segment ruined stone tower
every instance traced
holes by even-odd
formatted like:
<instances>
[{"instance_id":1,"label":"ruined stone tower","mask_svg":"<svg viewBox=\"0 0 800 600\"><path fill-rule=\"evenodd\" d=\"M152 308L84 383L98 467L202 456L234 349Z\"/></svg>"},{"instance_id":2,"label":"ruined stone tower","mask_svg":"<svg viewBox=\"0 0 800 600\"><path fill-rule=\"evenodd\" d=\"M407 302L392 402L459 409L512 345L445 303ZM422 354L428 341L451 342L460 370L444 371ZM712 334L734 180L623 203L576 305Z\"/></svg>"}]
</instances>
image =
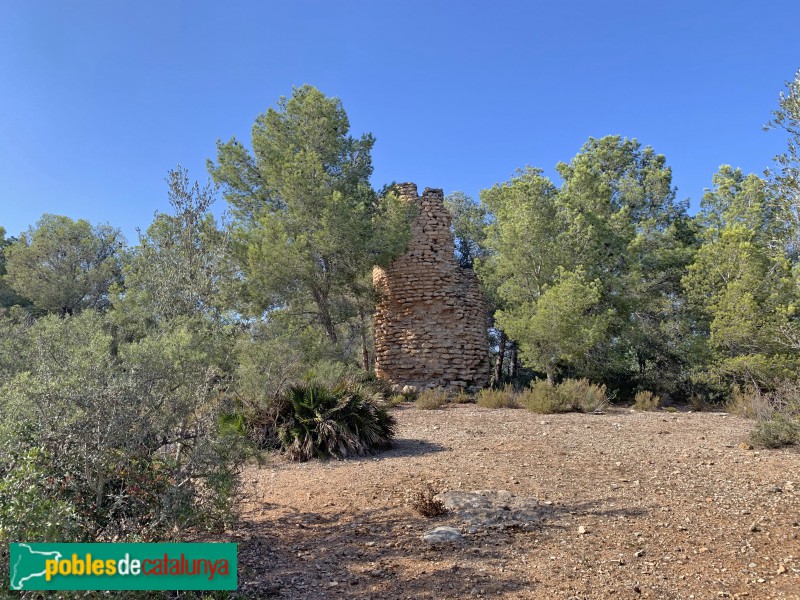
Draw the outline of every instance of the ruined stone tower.
<instances>
[{"instance_id":1,"label":"ruined stone tower","mask_svg":"<svg viewBox=\"0 0 800 600\"><path fill-rule=\"evenodd\" d=\"M397 385L456 387L481 387L489 381L489 362L486 305L474 272L460 267L454 253L454 240L450 230L451 218L443 202L443 190L426 188L422 195L418 197L416 184L406 183L395 186L403 201L416 203L418 213L411 227L412 236L408 251L397 259L386 269L374 267L373 283L380 296L374 319L377 376Z\"/></svg>"}]
</instances>

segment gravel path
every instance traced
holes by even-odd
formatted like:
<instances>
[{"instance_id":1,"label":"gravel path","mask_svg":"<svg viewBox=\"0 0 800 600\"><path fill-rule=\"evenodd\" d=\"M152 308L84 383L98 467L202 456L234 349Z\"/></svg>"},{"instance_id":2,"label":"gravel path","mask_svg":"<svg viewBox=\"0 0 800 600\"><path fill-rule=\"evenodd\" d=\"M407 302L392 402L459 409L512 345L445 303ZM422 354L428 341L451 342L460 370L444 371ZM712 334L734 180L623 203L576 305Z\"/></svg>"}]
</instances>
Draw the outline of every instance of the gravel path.
<instances>
[{"instance_id":1,"label":"gravel path","mask_svg":"<svg viewBox=\"0 0 800 600\"><path fill-rule=\"evenodd\" d=\"M603 598L800 598L800 453L797 449L754 451L742 446L752 423L723 413L638 413L616 408L602 415L535 415L522 410L487 410L469 404L428 411L407 407L394 411L400 425L395 449L370 459L294 464L279 462L245 471L239 502L243 521L225 538L240 543L240 593L252 597L398 599L475 597L564 599ZM437 491L504 490L539 509L532 527L471 528L454 513L428 520L406 505L409 495L429 484ZM441 525L457 527L465 534L461 542L431 545L422 541L422 531Z\"/></svg>"}]
</instances>

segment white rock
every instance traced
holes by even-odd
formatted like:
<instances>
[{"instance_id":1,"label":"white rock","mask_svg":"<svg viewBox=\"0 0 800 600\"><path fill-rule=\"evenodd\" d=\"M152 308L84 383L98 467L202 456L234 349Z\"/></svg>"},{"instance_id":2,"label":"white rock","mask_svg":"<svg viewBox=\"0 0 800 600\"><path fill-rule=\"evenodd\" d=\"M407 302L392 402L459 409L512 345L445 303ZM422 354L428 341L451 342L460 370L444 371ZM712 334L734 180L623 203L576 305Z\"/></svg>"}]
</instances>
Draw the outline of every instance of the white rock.
<instances>
[{"instance_id":1,"label":"white rock","mask_svg":"<svg viewBox=\"0 0 800 600\"><path fill-rule=\"evenodd\" d=\"M442 526L423 532L423 541L428 543L451 542L456 542L462 540L462 535L458 529L451 527Z\"/></svg>"}]
</instances>

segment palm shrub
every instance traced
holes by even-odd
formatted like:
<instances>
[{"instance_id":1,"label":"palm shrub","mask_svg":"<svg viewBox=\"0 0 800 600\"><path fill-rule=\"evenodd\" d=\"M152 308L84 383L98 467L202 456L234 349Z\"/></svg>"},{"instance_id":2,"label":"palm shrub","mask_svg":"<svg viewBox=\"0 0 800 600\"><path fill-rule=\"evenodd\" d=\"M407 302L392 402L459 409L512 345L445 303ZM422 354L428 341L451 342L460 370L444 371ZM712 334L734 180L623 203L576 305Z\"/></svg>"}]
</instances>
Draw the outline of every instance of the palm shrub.
<instances>
[{"instance_id":1,"label":"palm shrub","mask_svg":"<svg viewBox=\"0 0 800 600\"><path fill-rule=\"evenodd\" d=\"M305 461L315 458L343 458L366 455L390 447L395 431L395 420L386 410L379 406L380 394L370 393L360 384L340 384L333 388L312 383L290 387L278 412L276 423L280 448L290 460Z\"/></svg>"}]
</instances>

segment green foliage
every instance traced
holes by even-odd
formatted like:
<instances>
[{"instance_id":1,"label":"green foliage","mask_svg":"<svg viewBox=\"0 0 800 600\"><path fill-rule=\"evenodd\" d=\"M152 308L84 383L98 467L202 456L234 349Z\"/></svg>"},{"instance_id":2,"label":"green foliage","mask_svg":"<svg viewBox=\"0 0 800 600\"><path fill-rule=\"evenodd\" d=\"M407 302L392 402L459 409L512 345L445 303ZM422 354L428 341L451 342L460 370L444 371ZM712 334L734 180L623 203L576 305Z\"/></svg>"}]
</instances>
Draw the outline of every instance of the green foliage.
<instances>
[{"instance_id":1,"label":"green foliage","mask_svg":"<svg viewBox=\"0 0 800 600\"><path fill-rule=\"evenodd\" d=\"M574 411L587 413L603 411L609 404L606 386L603 384L598 385L590 383L588 379L567 379L563 381L556 386L556 391L562 398L564 403L570 405Z\"/></svg>"},{"instance_id":2,"label":"green foliage","mask_svg":"<svg viewBox=\"0 0 800 600\"><path fill-rule=\"evenodd\" d=\"M393 394L387 399L386 403L389 408L394 408L401 405L406 402L406 398L401 394Z\"/></svg>"},{"instance_id":3,"label":"green foliage","mask_svg":"<svg viewBox=\"0 0 800 600\"><path fill-rule=\"evenodd\" d=\"M572 400L559 393L556 386L550 384L544 380L534 380L528 389L524 390L520 395L520 401L528 411L541 414L549 414L570 412L573 408Z\"/></svg>"},{"instance_id":4,"label":"green foliage","mask_svg":"<svg viewBox=\"0 0 800 600\"><path fill-rule=\"evenodd\" d=\"M758 422L755 428L750 435L750 439L753 446L763 448L778 448L796 444L800 444L800 420L779 413L767 420L762 420Z\"/></svg>"},{"instance_id":5,"label":"green foliage","mask_svg":"<svg viewBox=\"0 0 800 600\"><path fill-rule=\"evenodd\" d=\"M65 319L53 316L40 319L26 330L27 345L23 350L26 367L0 382L0 478L10 483L0 490L6 501L0 502L1 524L16 539L30 539L43 534L62 541L129 539L153 539L175 535L186 527L226 518L237 466L245 454L240 436L219 430L219 416L224 408L219 371L213 365L214 339L197 330L196 323L175 324L173 328L134 343L115 344L108 319L93 311ZM9 497L24 490L39 497L42 509L27 507Z\"/></svg>"},{"instance_id":6,"label":"green foliage","mask_svg":"<svg viewBox=\"0 0 800 600\"><path fill-rule=\"evenodd\" d=\"M787 248L789 234L779 201L764 181L754 175L745 176L739 171L723 165L714 177L714 188L706 193L698 221L704 225L702 245L683 279L687 298L699 316L699 323L707 328L707 359L696 365L694 379L699 383L730 390L731 386L752 384L769 389L796 369L796 354L786 342L786 334L793 327L796 290Z\"/></svg>"},{"instance_id":7,"label":"green foliage","mask_svg":"<svg viewBox=\"0 0 800 600\"><path fill-rule=\"evenodd\" d=\"M357 139L349 135L349 122L339 99L327 97L309 85L296 88L290 99L282 98L277 106L258 117L253 128L252 155L236 140L218 144L217 162L208 165L215 182L222 184L225 197L232 207L235 250L244 276L244 291L248 313L257 314L279 307L289 308L299 315L312 308L317 322L333 344L339 342L341 324L370 313L371 291L366 277L374 264L385 264L405 248L410 238L409 209L392 192L379 197L370 186L372 137L369 133Z\"/></svg>"},{"instance_id":8,"label":"green foliage","mask_svg":"<svg viewBox=\"0 0 800 600\"><path fill-rule=\"evenodd\" d=\"M441 388L428 388L419 393L415 401L415 405L418 409L429 410L439 409L449 402L449 395L447 391Z\"/></svg>"},{"instance_id":9,"label":"green foliage","mask_svg":"<svg viewBox=\"0 0 800 600\"><path fill-rule=\"evenodd\" d=\"M670 391L688 383L687 359L697 336L687 315L680 282L695 249L695 232L686 214L687 202L676 202L669 169L664 157L634 141L612 136L600 139L591 138L569 164L561 162L557 168L565 183L559 188L542 175L539 169L527 168L507 183L483 191L481 197L492 215L487 230L487 255L476 262L476 270L497 309L497 325L519 344L524 365L547 374L552 383L558 371L632 386L658 382Z\"/></svg>"},{"instance_id":10,"label":"green foliage","mask_svg":"<svg viewBox=\"0 0 800 600\"><path fill-rule=\"evenodd\" d=\"M0 226L0 316L7 312L10 307L17 305L28 306L30 301L21 296L14 291L9 284L6 277L6 259L5 255L6 251L16 240L15 238L5 238L6 232L4 228Z\"/></svg>"},{"instance_id":11,"label":"green foliage","mask_svg":"<svg viewBox=\"0 0 800 600\"><path fill-rule=\"evenodd\" d=\"M331 389L315 384L290 388L277 416L276 425L282 451L292 460L305 461L315 458L345 458L370 454L388 448L394 435L395 419L378 405L379 395L369 393L364 387L343 384Z\"/></svg>"},{"instance_id":12,"label":"green foliage","mask_svg":"<svg viewBox=\"0 0 800 600\"><path fill-rule=\"evenodd\" d=\"M769 188L768 182L754 174L745 175L741 169L722 164L712 178L712 188L706 190L701 202L701 209L697 218L703 227L703 237L707 240L718 240L725 229L736 226L740 226L752 233L749 239L761 247L775 249L786 246L791 234L789 224L785 219L784 208L779 196Z\"/></svg>"},{"instance_id":13,"label":"green foliage","mask_svg":"<svg viewBox=\"0 0 800 600\"><path fill-rule=\"evenodd\" d=\"M176 317L195 317L208 322L220 322L233 301L228 296L235 282L235 267L232 261L226 236L217 226L210 209L214 201L213 189L209 186L201 188L198 183L190 183L187 171L179 168L168 173L168 198L174 214L158 213L145 233L140 233L138 246L132 250L124 267L125 287L117 286L112 297L115 322L121 327L124 337L134 339Z\"/></svg>"},{"instance_id":14,"label":"green foliage","mask_svg":"<svg viewBox=\"0 0 800 600\"><path fill-rule=\"evenodd\" d=\"M41 446L20 447L9 439L5 439L3 444L4 466L11 466L0 481L0 523L0 539L9 540L18 540L57 541L83 539L85 535L80 517L76 513L76 508L73 504L53 493L43 493L43 490L51 490L56 483L48 468L54 457L47 455L47 449Z\"/></svg>"},{"instance_id":15,"label":"green foliage","mask_svg":"<svg viewBox=\"0 0 800 600\"><path fill-rule=\"evenodd\" d=\"M661 397L648 390L643 390L636 393L634 400L634 409L642 411L654 411L659 409L662 401Z\"/></svg>"},{"instance_id":16,"label":"green foliage","mask_svg":"<svg viewBox=\"0 0 800 600\"><path fill-rule=\"evenodd\" d=\"M546 372L552 384L558 364L575 364L596 344L605 336L608 325L608 316L598 311L601 291L599 281L586 282L583 270L572 273L560 270L557 282L545 288L538 300L520 305L514 308L498 312L496 316L497 324L519 343L522 358L532 367Z\"/></svg>"},{"instance_id":17,"label":"green foliage","mask_svg":"<svg viewBox=\"0 0 800 600\"><path fill-rule=\"evenodd\" d=\"M773 119L767 124L767 128L782 129L787 135L787 150L775 157L776 166L770 173L775 188L782 202L783 214L784 219L792 225L793 231L792 243L796 245L800 228L800 215L798 211L798 199L800 195L800 69L793 80L786 82L786 89L780 93L778 110L773 111Z\"/></svg>"},{"instance_id":18,"label":"green foliage","mask_svg":"<svg viewBox=\"0 0 800 600\"><path fill-rule=\"evenodd\" d=\"M454 237L456 255L462 268L472 268L476 258L480 258L484 253L486 234L486 227L487 211L483 205L461 192L454 192L444 197L444 203L452 218L452 229Z\"/></svg>"},{"instance_id":19,"label":"green foliage","mask_svg":"<svg viewBox=\"0 0 800 600\"><path fill-rule=\"evenodd\" d=\"M560 217L556 200L557 188L537 169L529 168L520 172L510 181L481 192L481 199L493 218L486 230L486 242L489 252L485 257L476 261L475 268L490 298L501 309L507 301L511 306L536 301L546 287L554 280L563 250L559 247L558 236L565 226Z\"/></svg>"},{"instance_id":20,"label":"green foliage","mask_svg":"<svg viewBox=\"0 0 800 600\"><path fill-rule=\"evenodd\" d=\"M234 353L235 369L233 387L239 410L244 417L248 434L258 447L265 448L273 447L277 444L275 420L282 404L282 399L292 387L314 383L331 389L344 380L355 379L358 372L357 366L342 362L336 348L319 328L296 318L287 311L273 311L268 320L252 324L244 334L237 337Z\"/></svg>"},{"instance_id":21,"label":"green foliage","mask_svg":"<svg viewBox=\"0 0 800 600\"><path fill-rule=\"evenodd\" d=\"M104 309L109 305L109 289L121 279L120 253L125 243L120 231L107 225L93 226L85 220L72 221L69 217L44 214L35 227L22 234L18 240L5 249L5 280L16 293L31 299L37 309L45 312L63 314L73 314L87 308Z\"/></svg>"},{"instance_id":22,"label":"green foliage","mask_svg":"<svg viewBox=\"0 0 800 600\"><path fill-rule=\"evenodd\" d=\"M28 328L29 315L18 307L13 307L10 312L10 316L4 318L0 315L0 385L9 380L18 373L28 370L29 351Z\"/></svg>"},{"instance_id":23,"label":"green foliage","mask_svg":"<svg viewBox=\"0 0 800 600\"><path fill-rule=\"evenodd\" d=\"M600 412L606 408L609 403L606 386L593 384L586 379L567 379L556 385L549 384L546 380L536 380L531 383L530 387L519 394L518 401L529 411L542 414L547 414L571 412L582 412L587 413Z\"/></svg>"},{"instance_id":24,"label":"green foliage","mask_svg":"<svg viewBox=\"0 0 800 600\"><path fill-rule=\"evenodd\" d=\"M486 408L496 409L503 408L520 408L521 406L514 390L510 385L506 385L503 389L495 389L489 388L480 390L477 396L476 401L477 405Z\"/></svg>"}]
</instances>

